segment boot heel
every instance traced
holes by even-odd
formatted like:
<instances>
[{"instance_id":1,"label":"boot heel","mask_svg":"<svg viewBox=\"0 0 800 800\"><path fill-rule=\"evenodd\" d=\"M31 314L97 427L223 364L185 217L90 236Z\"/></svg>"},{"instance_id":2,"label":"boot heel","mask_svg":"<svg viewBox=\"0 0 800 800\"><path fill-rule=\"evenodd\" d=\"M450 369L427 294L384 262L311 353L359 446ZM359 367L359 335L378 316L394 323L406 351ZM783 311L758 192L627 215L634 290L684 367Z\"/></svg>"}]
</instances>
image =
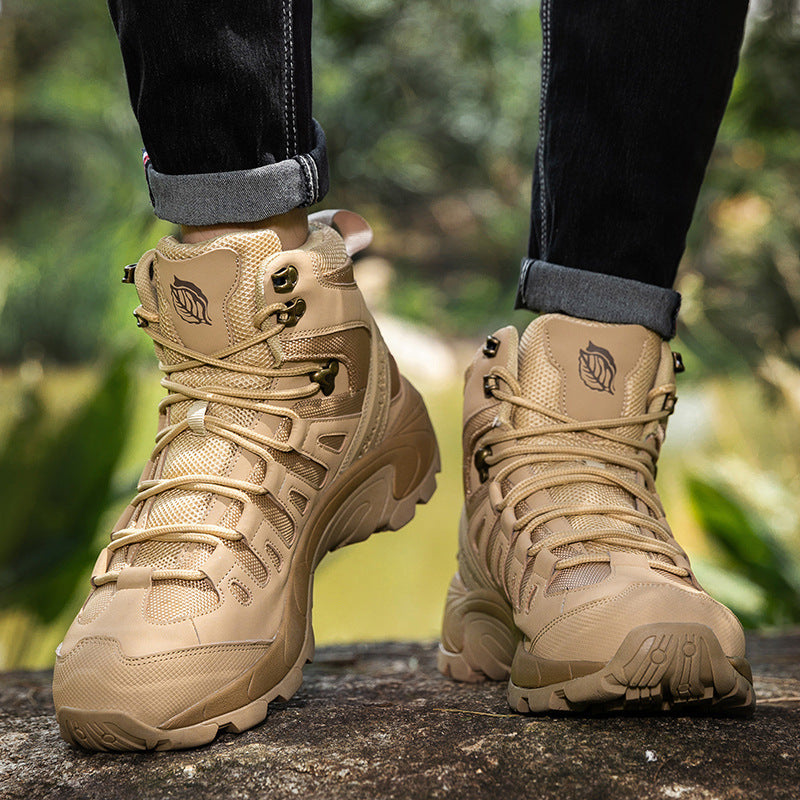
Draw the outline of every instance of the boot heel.
<instances>
[{"instance_id":1,"label":"boot heel","mask_svg":"<svg viewBox=\"0 0 800 800\"><path fill-rule=\"evenodd\" d=\"M509 677L513 658L520 636L514 623L511 609L503 598L493 591L484 589L469 590L457 572L450 584L445 609L442 637L437 658L437 667L443 675L457 681L474 683L486 680L504 680Z\"/></svg>"}]
</instances>

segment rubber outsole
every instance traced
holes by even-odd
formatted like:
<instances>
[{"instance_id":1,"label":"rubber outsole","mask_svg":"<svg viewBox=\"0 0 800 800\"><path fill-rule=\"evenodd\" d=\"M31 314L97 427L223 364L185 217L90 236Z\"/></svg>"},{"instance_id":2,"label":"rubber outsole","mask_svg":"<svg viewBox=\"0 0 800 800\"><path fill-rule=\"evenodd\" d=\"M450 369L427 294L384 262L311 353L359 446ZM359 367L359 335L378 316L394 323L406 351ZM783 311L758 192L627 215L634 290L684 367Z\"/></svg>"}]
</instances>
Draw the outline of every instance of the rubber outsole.
<instances>
[{"instance_id":1,"label":"rubber outsole","mask_svg":"<svg viewBox=\"0 0 800 800\"><path fill-rule=\"evenodd\" d=\"M629 633L613 658L599 671L569 680L540 687L517 686L511 678L508 687L508 700L512 708L521 712L583 712L602 713L625 712L706 712L723 715L749 716L755 709L755 695L751 681L748 677L749 667L744 659L730 659L726 657L713 631L706 626L697 624L664 623L637 627Z\"/></svg>"},{"instance_id":2,"label":"rubber outsole","mask_svg":"<svg viewBox=\"0 0 800 800\"><path fill-rule=\"evenodd\" d=\"M511 709L523 713L563 712L595 714L625 712L642 713L680 712L707 713L729 716L748 716L753 713L756 701L749 664L744 658L730 658L725 655L713 631L702 624L663 623L637 627L630 631L613 657L601 669L566 680L532 686L517 685L514 680L514 665L504 648L508 682L507 698ZM497 676L495 657L491 662L471 661L464 652L452 652L440 647L438 666L444 676L460 681L476 682ZM558 665L569 675L573 664L581 665L586 662L562 662ZM517 650L530 660L529 653Z\"/></svg>"},{"instance_id":3,"label":"rubber outsole","mask_svg":"<svg viewBox=\"0 0 800 800\"><path fill-rule=\"evenodd\" d=\"M209 744L220 732L240 733L260 723L267 717L270 703L289 700L302 685L304 665L314 659L314 639L311 617L314 569L327 551L367 539L372 533L400 529L414 518L417 505L427 503L436 490L436 475L440 470L440 457L431 425L421 400L415 411L421 427L407 426L392 439L393 446L408 449L415 437L430 435L433 446L430 462L421 479L399 498L394 497L397 478L392 462L392 447L373 464L356 462L334 497L344 498L326 518L324 528L315 547L298 559L308 567L308 582L303 588L305 615L305 635L294 664L277 684L255 699L238 707L196 723L165 728L147 725L128 713L112 710L90 710L65 706L59 708L56 714L62 737L69 743L85 749L105 751L137 751L183 749ZM245 673L236 682L246 684L256 679ZM280 643L282 649L289 646L287 641ZM219 691L224 695L226 686Z\"/></svg>"}]
</instances>

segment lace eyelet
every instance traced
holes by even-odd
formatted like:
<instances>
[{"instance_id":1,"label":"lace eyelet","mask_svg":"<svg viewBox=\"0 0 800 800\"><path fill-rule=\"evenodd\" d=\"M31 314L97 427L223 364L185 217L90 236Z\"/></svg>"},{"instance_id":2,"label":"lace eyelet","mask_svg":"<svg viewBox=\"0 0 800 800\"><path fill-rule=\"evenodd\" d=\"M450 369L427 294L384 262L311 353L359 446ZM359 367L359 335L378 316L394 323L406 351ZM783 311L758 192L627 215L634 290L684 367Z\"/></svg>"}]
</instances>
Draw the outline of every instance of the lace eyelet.
<instances>
[{"instance_id":1,"label":"lace eyelet","mask_svg":"<svg viewBox=\"0 0 800 800\"><path fill-rule=\"evenodd\" d=\"M483 355L489 358L494 358L497 354L500 344L500 340L495 337L490 335L487 338L482 350Z\"/></svg>"},{"instance_id":2,"label":"lace eyelet","mask_svg":"<svg viewBox=\"0 0 800 800\"><path fill-rule=\"evenodd\" d=\"M135 284L135 275L136 263L127 265L123 268L123 272L122 283L131 284Z\"/></svg>"},{"instance_id":3,"label":"lace eyelet","mask_svg":"<svg viewBox=\"0 0 800 800\"><path fill-rule=\"evenodd\" d=\"M134 311L133 315L136 319L138 327L143 328L149 326L149 322Z\"/></svg>"},{"instance_id":4,"label":"lace eyelet","mask_svg":"<svg viewBox=\"0 0 800 800\"><path fill-rule=\"evenodd\" d=\"M479 476L480 482L483 483L489 478L489 465L486 460L492 454L491 447L486 446L476 450L474 457L474 464Z\"/></svg>"},{"instance_id":5,"label":"lace eyelet","mask_svg":"<svg viewBox=\"0 0 800 800\"><path fill-rule=\"evenodd\" d=\"M483 379L483 389L485 397L489 398L493 396L493 392L499 388L499 378L495 375L485 375Z\"/></svg>"},{"instance_id":6,"label":"lace eyelet","mask_svg":"<svg viewBox=\"0 0 800 800\"><path fill-rule=\"evenodd\" d=\"M299 277L297 268L293 265L289 264L278 269L271 277L273 288L276 293L283 294L292 292L296 286Z\"/></svg>"},{"instance_id":7,"label":"lace eyelet","mask_svg":"<svg viewBox=\"0 0 800 800\"><path fill-rule=\"evenodd\" d=\"M285 310L281 311L277 313L277 322L288 327L295 326L307 309L306 303L303 299L298 297L289 301L285 305Z\"/></svg>"},{"instance_id":8,"label":"lace eyelet","mask_svg":"<svg viewBox=\"0 0 800 800\"><path fill-rule=\"evenodd\" d=\"M332 393L335 387L335 378L339 371L339 362L335 359L330 359L317 371L310 373L310 380L319 384L323 395L328 396Z\"/></svg>"}]
</instances>

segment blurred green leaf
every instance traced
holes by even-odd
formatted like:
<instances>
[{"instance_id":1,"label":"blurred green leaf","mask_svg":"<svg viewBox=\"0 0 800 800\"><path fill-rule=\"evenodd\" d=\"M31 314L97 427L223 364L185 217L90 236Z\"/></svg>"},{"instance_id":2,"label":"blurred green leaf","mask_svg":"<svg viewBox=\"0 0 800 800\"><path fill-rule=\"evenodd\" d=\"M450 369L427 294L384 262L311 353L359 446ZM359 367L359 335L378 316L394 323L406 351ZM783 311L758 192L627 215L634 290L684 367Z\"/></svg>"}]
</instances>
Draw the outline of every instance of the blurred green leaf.
<instances>
[{"instance_id":1,"label":"blurred green leaf","mask_svg":"<svg viewBox=\"0 0 800 800\"><path fill-rule=\"evenodd\" d=\"M113 474L126 438L130 416L131 382L127 365L129 354L116 358L107 370L103 381L92 397L64 422L54 429L42 412L42 404L34 389L25 399L24 412L0 451L0 506L3 510L2 535L0 539L0 607L25 609L43 622L52 621L63 607L65 599L71 597L94 556L94 543L100 518L110 502Z\"/></svg>"},{"instance_id":2,"label":"blurred green leaf","mask_svg":"<svg viewBox=\"0 0 800 800\"><path fill-rule=\"evenodd\" d=\"M697 520L712 544L720 549L729 569L763 591L764 599L762 617L758 618L740 608L733 609L751 623L783 624L800 622L800 587L796 582L790 553L780 545L757 515L729 490L695 475L689 477L686 482L690 505Z\"/></svg>"}]
</instances>

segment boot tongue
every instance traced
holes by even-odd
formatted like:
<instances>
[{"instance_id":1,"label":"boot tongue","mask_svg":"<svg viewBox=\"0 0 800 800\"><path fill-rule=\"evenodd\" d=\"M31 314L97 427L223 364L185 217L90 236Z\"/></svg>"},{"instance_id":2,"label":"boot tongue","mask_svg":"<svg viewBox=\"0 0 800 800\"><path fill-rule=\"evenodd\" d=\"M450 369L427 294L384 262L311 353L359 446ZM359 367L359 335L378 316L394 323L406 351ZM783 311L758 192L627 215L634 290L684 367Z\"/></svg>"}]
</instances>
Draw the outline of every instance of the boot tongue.
<instances>
[{"instance_id":1,"label":"boot tongue","mask_svg":"<svg viewBox=\"0 0 800 800\"><path fill-rule=\"evenodd\" d=\"M620 419L622 423L609 431L635 441L644 435L644 425L624 424L624 418L647 413L647 395L655 384L662 358L662 342L660 336L640 326L605 324L555 314L541 316L530 324L521 338L519 352L519 377L522 395L554 411L580 422ZM579 505L636 507L636 500L628 492L617 486L588 481L554 486L548 489L549 503L566 507ZM601 527L636 533L637 528L616 518L594 513L553 520L545 527L536 528L530 537L534 542L552 533L573 530L591 530ZM578 445L631 456L634 448L627 444L601 440L589 431L540 435L539 441L555 448ZM607 563L590 563L559 571L551 584L551 590L561 590L596 582L607 576L609 569ZM517 426L547 426L558 422L545 414L518 407L515 418ZM558 547L552 551L560 558L584 552L626 548L589 542ZM530 467L530 474L539 475L552 470L570 470L570 464L561 461ZM631 470L603 462L610 472L639 483L641 477Z\"/></svg>"},{"instance_id":2,"label":"boot tongue","mask_svg":"<svg viewBox=\"0 0 800 800\"><path fill-rule=\"evenodd\" d=\"M521 338L519 352L519 377L523 396L531 398L551 409L578 421L604 420L646 413L647 394L654 385L661 358L661 337L641 326L606 324L553 314L540 316L529 325ZM549 420L536 412L520 409L517 418L521 424L546 424Z\"/></svg>"},{"instance_id":3,"label":"boot tongue","mask_svg":"<svg viewBox=\"0 0 800 800\"><path fill-rule=\"evenodd\" d=\"M261 269L264 259L282 250L278 236L271 229L257 232L220 237L212 241L196 244L181 243L172 237L162 239L157 249L153 265L153 281L158 300L160 329L163 335L200 353L212 354L252 337L254 332L251 320L264 301L261 285Z\"/></svg>"}]
</instances>

